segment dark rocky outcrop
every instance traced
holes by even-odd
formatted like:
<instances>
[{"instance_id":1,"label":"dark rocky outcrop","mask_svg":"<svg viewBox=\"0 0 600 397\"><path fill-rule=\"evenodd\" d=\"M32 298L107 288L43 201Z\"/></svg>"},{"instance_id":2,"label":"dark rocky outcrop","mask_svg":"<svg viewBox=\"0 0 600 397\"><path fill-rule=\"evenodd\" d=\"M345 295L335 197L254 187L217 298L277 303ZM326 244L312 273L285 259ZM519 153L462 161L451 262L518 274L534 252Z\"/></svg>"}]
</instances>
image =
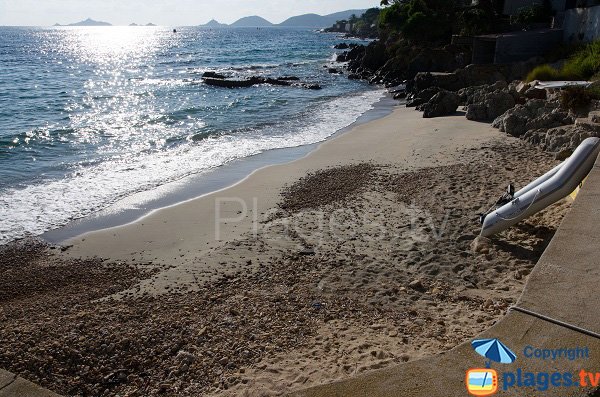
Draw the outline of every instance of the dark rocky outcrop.
<instances>
[{"instance_id":1,"label":"dark rocky outcrop","mask_svg":"<svg viewBox=\"0 0 600 397\"><path fill-rule=\"evenodd\" d=\"M424 90L418 92L409 96L405 107L416 107L423 104L427 102L437 94L441 89L437 87L431 87Z\"/></svg>"},{"instance_id":2,"label":"dark rocky outcrop","mask_svg":"<svg viewBox=\"0 0 600 397\"><path fill-rule=\"evenodd\" d=\"M202 76L204 78L210 78L225 79L226 77L225 75L212 71L206 71L208 72L204 72Z\"/></svg>"},{"instance_id":3,"label":"dark rocky outcrop","mask_svg":"<svg viewBox=\"0 0 600 397\"><path fill-rule=\"evenodd\" d=\"M253 77L243 80L237 80L221 78L205 77L202 79L206 84L214 86L229 88L245 88L263 84L268 84L282 86L288 86L299 87L314 90L318 90L323 88L319 84L292 82L297 81L295 77L281 78L273 78Z\"/></svg>"},{"instance_id":4,"label":"dark rocky outcrop","mask_svg":"<svg viewBox=\"0 0 600 397\"><path fill-rule=\"evenodd\" d=\"M459 96L453 92L445 90L441 90L436 94L427 102L418 106L417 110L423 111L423 118L429 118L438 117L450 115L455 113L459 105Z\"/></svg>"},{"instance_id":5,"label":"dark rocky outcrop","mask_svg":"<svg viewBox=\"0 0 600 397\"><path fill-rule=\"evenodd\" d=\"M281 76L283 77L278 77L277 80L284 81L299 81L300 79L296 76Z\"/></svg>"},{"instance_id":6,"label":"dark rocky outcrop","mask_svg":"<svg viewBox=\"0 0 600 397\"><path fill-rule=\"evenodd\" d=\"M433 86L439 87L451 91L457 91L463 88L475 86L488 85L493 84L499 81L510 82L521 78L538 62L534 60L526 62L520 62L507 65L482 65L472 64L450 73L428 72L422 72L417 74L414 79L415 89L420 90Z\"/></svg>"},{"instance_id":7,"label":"dark rocky outcrop","mask_svg":"<svg viewBox=\"0 0 600 397\"><path fill-rule=\"evenodd\" d=\"M214 86L229 88L236 88L251 87L251 86L264 83L263 79L257 78L251 78L244 80L233 80L221 78L206 77L202 79L206 84Z\"/></svg>"}]
</instances>

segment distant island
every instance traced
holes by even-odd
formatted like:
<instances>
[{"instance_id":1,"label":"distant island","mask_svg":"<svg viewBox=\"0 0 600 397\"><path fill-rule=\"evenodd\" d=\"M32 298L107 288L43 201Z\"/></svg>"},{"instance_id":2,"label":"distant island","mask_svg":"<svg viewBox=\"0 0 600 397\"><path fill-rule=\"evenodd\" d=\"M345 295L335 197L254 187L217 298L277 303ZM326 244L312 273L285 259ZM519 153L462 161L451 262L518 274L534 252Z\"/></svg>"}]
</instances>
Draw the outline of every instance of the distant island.
<instances>
[{"instance_id":1,"label":"distant island","mask_svg":"<svg viewBox=\"0 0 600 397\"><path fill-rule=\"evenodd\" d=\"M231 24L230 27L270 27L275 25L264 18L257 16L247 16L249 17L244 17Z\"/></svg>"},{"instance_id":2,"label":"distant island","mask_svg":"<svg viewBox=\"0 0 600 397\"><path fill-rule=\"evenodd\" d=\"M229 25L220 23L213 19L206 24L199 26L212 28L235 27L271 27L275 26L286 27L298 27L319 28L323 28L331 26L339 20L348 19L354 15L361 15L367 10L347 10L345 11L339 12L322 16L317 14L307 14L291 17L279 24L274 24L267 20L259 16L251 16L242 18Z\"/></svg>"},{"instance_id":3,"label":"distant island","mask_svg":"<svg viewBox=\"0 0 600 397\"><path fill-rule=\"evenodd\" d=\"M114 26L110 23L101 21L97 21L90 18L87 18L86 20L78 22L65 25L64 25L57 23L53 26ZM148 23L145 25L140 25L136 23L132 23L127 26L133 27L140 26L147 26L151 27L158 26L152 23Z\"/></svg>"},{"instance_id":4,"label":"distant island","mask_svg":"<svg viewBox=\"0 0 600 397\"><path fill-rule=\"evenodd\" d=\"M132 23L127 26L133 27L144 26L151 27L158 26L152 23L148 23L145 25L140 25L136 23Z\"/></svg>"},{"instance_id":5,"label":"distant island","mask_svg":"<svg viewBox=\"0 0 600 397\"><path fill-rule=\"evenodd\" d=\"M90 18L89 18L83 21L69 24L66 25L56 24L53 26L111 26L113 25L107 22L97 21Z\"/></svg>"},{"instance_id":6,"label":"distant island","mask_svg":"<svg viewBox=\"0 0 600 397\"><path fill-rule=\"evenodd\" d=\"M316 28L324 28L332 26L338 21L361 15L368 10L355 9L357 10L348 10L326 15L310 14L305 14L291 17L278 24L274 24L266 19L259 16L249 16L241 18L230 25L218 22L214 18L207 23L199 26L210 28L243 27L247 28L278 27L293 27ZM110 23L87 18L86 20L65 25L57 23L53 26L114 26ZM134 22L128 25L132 27L141 26L157 26L151 22L145 25L140 25Z\"/></svg>"},{"instance_id":7,"label":"distant island","mask_svg":"<svg viewBox=\"0 0 600 397\"><path fill-rule=\"evenodd\" d=\"M217 20L213 19L212 20L202 26L206 27L217 28L227 27L230 25L219 23Z\"/></svg>"}]
</instances>

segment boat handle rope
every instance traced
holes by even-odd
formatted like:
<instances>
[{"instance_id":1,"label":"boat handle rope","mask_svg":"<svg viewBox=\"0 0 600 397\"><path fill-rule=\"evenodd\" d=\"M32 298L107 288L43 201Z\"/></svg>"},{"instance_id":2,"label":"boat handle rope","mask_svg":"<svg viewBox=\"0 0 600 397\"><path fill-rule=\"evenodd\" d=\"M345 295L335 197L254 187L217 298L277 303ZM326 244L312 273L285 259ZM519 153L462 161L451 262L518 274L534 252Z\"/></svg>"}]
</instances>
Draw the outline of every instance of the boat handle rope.
<instances>
[{"instance_id":1,"label":"boat handle rope","mask_svg":"<svg viewBox=\"0 0 600 397\"><path fill-rule=\"evenodd\" d=\"M506 221L510 221L515 219L519 217L523 212L528 210L536 201L541 192L541 189L537 189L537 191L533 199L527 207L519 212L519 214L511 218L507 218L503 217L496 212L496 216L501 219ZM518 203L519 198L517 198L516 200L510 203L514 205ZM498 207L496 210L490 211L489 210L488 215L492 212L497 211Z\"/></svg>"}]
</instances>

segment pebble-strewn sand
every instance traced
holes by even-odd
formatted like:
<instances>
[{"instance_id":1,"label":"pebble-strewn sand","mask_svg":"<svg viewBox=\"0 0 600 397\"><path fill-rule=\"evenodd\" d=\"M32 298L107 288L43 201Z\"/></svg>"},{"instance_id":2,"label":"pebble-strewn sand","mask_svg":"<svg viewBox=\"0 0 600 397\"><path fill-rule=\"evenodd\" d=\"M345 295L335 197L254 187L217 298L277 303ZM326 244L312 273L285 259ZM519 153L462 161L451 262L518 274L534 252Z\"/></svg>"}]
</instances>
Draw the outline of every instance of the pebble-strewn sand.
<instances>
[{"instance_id":1,"label":"pebble-strewn sand","mask_svg":"<svg viewBox=\"0 0 600 397\"><path fill-rule=\"evenodd\" d=\"M490 134L483 143L459 145L440 153L416 153L412 165L403 158L380 161L354 161L341 165L321 166L292 180L279 190L269 215L261 218L258 235L247 232L235 235L191 261L160 295L139 286L139 280L176 269L177 262L134 266L109 261L72 259L60 251L33 244L4 247L0 254L0 366L66 395L149 396L155 395L210 396L254 396L273 395L412 360L452 348L495 323L517 299L529 274L571 203L562 201L493 239L473 244L478 231L477 214L488 208L511 181L519 187L557 164L551 157L517 140ZM465 126L479 125L462 120Z\"/></svg>"}]
</instances>

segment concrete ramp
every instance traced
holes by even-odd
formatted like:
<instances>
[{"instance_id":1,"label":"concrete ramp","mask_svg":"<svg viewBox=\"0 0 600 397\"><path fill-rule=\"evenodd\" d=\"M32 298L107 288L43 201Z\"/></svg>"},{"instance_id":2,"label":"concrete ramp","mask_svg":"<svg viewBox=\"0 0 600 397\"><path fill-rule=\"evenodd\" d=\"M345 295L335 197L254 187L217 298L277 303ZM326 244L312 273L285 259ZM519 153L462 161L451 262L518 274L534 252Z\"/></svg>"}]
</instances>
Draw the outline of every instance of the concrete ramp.
<instances>
[{"instance_id":1,"label":"concrete ramp","mask_svg":"<svg viewBox=\"0 0 600 397\"><path fill-rule=\"evenodd\" d=\"M17 376L7 371L0 369L0 397L60 397L59 395L42 388L35 384Z\"/></svg>"}]
</instances>

